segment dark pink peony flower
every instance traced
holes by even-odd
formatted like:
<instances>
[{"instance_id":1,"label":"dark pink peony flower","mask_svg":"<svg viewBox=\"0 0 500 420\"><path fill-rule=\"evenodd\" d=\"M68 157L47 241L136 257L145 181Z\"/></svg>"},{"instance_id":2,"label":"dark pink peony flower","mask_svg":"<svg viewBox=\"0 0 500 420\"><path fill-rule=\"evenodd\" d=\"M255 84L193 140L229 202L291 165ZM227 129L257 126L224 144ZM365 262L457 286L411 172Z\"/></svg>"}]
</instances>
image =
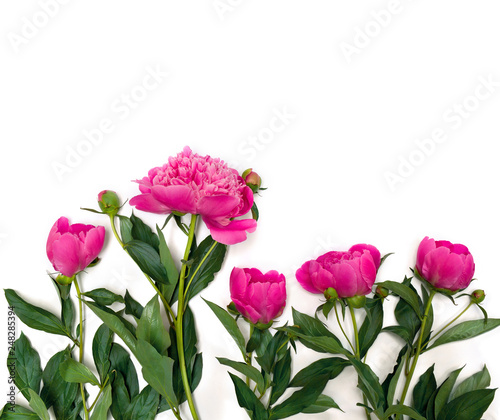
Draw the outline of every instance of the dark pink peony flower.
<instances>
[{"instance_id":1,"label":"dark pink peony flower","mask_svg":"<svg viewBox=\"0 0 500 420\"><path fill-rule=\"evenodd\" d=\"M312 293L323 293L329 288L334 288L340 298L347 298L355 296L361 296L370 293L376 277L377 270L381 260L380 253L374 246L363 244L353 245L347 252L330 251L314 260L306 262L302 266L296 273L296 277L303 288Z\"/></svg>"},{"instance_id":2,"label":"dark pink peony flower","mask_svg":"<svg viewBox=\"0 0 500 420\"><path fill-rule=\"evenodd\" d=\"M284 275L274 270L269 271L265 274L255 268L240 268L234 267L230 276L230 288L231 298L239 312L253 324L268 324L275 318L281 315L285 306L286 300L286 287Z\"/></svg>"},{"instance_id":3,"label":"dark pink peony flower","mask_svg":"<svg viewBox=\"0 0 500 420\"><path fill-rule=\"evenodd\" d=\"M419 245L417 253L416 268L420 276L436 288L441 289L445 289L454 292L467 288L470 283L474 274L475 266L473 258L466 246L459 244L453 244L448 241L437 241L426 236Z\"/></svg>"},{"instance_id":4,"label":"dark pink peony flower","mask_svg":"<svg viewBox=\"0 0 500 420\"><path fill-rule=\"evenodd\" d=\"M138 181L141 194L134 197L130 200L130 204L141 210L154 213L165 214L174 212L196 214L200 215L216 241L229 245L245 241L248 232L253 232L256 228L256 221L252 219L233 220L238 217L247 214L253 205L253 192L245 183L237 171L228 167L223 161L206 156L202 156L193 153L189 147L185 147L183 151L174 157L170 157L165 165L151 169L146 177Z\"/></svg>"},{"instance_id":5,"label":"dark pink peony flower","mask_svg":"<svg viewBox=\"0 0 500 420\"><path fill-rule=\"evenodd\" d=\"M96 227L92 225L76 224L70 225L67 217L61 217L54 224L49 234L46 246L47 255L55 270L68 277L72 277L79 272L85 269L90 263L96 259L103 246L105 234L105 229L101 226Z\"/></svg>"}]
</instances>

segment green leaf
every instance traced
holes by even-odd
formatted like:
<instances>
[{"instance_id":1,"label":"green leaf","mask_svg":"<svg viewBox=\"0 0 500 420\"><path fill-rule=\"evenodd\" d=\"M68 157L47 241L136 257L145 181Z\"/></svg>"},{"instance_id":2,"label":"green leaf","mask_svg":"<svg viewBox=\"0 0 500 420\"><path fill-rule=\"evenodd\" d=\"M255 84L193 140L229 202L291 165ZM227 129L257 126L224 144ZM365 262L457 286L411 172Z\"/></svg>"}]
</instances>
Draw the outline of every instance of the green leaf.
<instances>
[{"instance_id":1,"label":"green leaf","mask_svg":"<svg viewBox=\"0 0 500 420\"><path fill-rule=\"evenodd\" d=\"M174 360L166 356L162 356L154 347L143 339L139 338L137 342L137 358L142 367L143 378L160 394L162 395L176 407L177 405L177 398L174 392L172 380Z\"/></svg>"},{"instance_id":2,"label":"green leaf","mask_svg":"<svg viewBox=\"0 0 500 420\"><path fill-rule=\"evenodd\" d=\"M29 401L29 389L31 389L37 393L39 392L42 375L42 371L40 359L38 352L32 348L31 343L22 331L20 337L15 341L13 349L9 352L9 356L7 359L7 366L17 388L21 391L25 398Z\"/></svg>"},{"instance_id":3,"label":"green leaf","mask_svg":"<svg viewBox=\"0 0 500 420\"><path fill-rule=\"evenodd\" d=\"M262 341L263 335L263 330L262 330L258 328L252 328L252 332L249 341L247 342L246 349L246 353L251 353L255 351L260 345ZM269 330L264 330L267 331Z\"/></svg>"},{"instance_id":4,"label":"green leaf","mask_svg":"<svg viewBox=\"0 0 500 420\"><path fill-rule=\"evenodd\" d=\"M47 409L43 401L38 394L33 390L28 388L29 396L29 405L40 418L42 420L50 420L50 417Z\"/></svg>"},{"instance_id":5,"label":"green leaf","mask_svg":"<svg viewBox=\"0 0 500 420\"><path fill-rule=\"evenodd\" d=\"M159 239L149 226L145 224L142 220L133 214L132 213L130 220L133 225L131 232L133 239L136 240L147 243L157 251L158 251L159 247Z\"/></svg>"},{"instance_id":6,"label":"green leaf","mask_svg":"<svg viewBox=\"0 0 500 420\"><path fill-rule=\"evenodd\" d=\"M457 398L462 395L468 392L487 388L490 384L491 380L490 375L485 365L481 371L474 374L466 379L458 385L452 395L452 399Z\"/></svg>"},{"instance_id":7,"label":"green leaf","mask_svg":"<svg viewBox=\"0 0 500 420\"><path fill-rule=\"evenodd\" d=\"M317 360L301 370L296 374L290 383L289 387L302 387L306 386L310 383L315 381L318 376L328 375L329 380L331 380L338 376L350 363L348 360L337 357L331 357Z\"/></svg>"},{"instance_id":8,"label":"green leaf","mask_svg":"<svg viewBox=\"0 0 500 420\"><path fill-rule=\"evenodd\" d=\"M418 295L409 287L404 284L391 281L386 281L381 283L377 283L378 286L383 287L388 289L406 301L412 308L421 320L422 315Z\"/></svg>"},{"instance_id":9,"label":"green leaf","mask_svg":"<svg viewBox=\"0 0 500 420\"><path fill-rule=\"evenodd\" d=\"M236 320L225 310L216 304L211 302L204 299L207 304L212 310L219 320L223 325L236 343L242 354L245 358L246 352L245 340L243 335L239 329Z\"/></svg>"},{"instance_id":10,"label":"green leaf","mask_svg":"<svg viewBox=\"0 0 500 420\"><path fill-rule=\"evenodd\" d=\"M65 419L70 418L75 406L75 402L79 393L79 385L75 383L69 383L64 381L59 371L59 367L63 362L71 357L69 349L66 349L57 353L49 359L43 372L43 388L41 393L41 397L47 408L53 407L56 419Z\"/></svg>"},{"instance_id":11,"label":"green leaf","mask_svg":"<svg viewBox=\"0 0 500 420\"><path fill-rule=\"evenodd\" d=\"M157 227L157 231L159 239L159 251L160 259L162 263L166 270L168 279L170 284L175 285L179 278L179 271L178 271L173 258L170 251L165 239L163 232ZM170 300L168 297L166 300Z\"/></svg>"},{"instance_id":12,"label":"green leaf","mask_svg":"<svg viewBox=\"0 0 500 420\"><path fill-rule=\"evenodd\" d=\"M97 330L94 336L92 344L92 352L95 365L102 383L104 383L105 380L110 368L109 355L111 350L111 346L113 341L113 337L114 333L103 323Z\"/></svg>"},{"instance_id":13,"label":"green leaf","mask_svg":"<svg viewBox=\"0 0 500 420\"><path fill-rule=\"evenodd\" d=\"M406 358L408 353L408 346L404 346L401 350L398 355L396 363L392 373L388 374L382 386L384 393L386 397L387 405L390 406L394 404L394 398L399 378L404 367L406 362Z\"/></svg>"},{"instance_id":14,"label":"green leaf","mask_svg":"<svg viewBox=\"0 0 500 420\"><path fill-rule=\"evenodd\" d=\"M112 380L111 384L112 394L112 402L110 408L112 415L115 420L126 420L125 412L130 408L131 400L125 381L122 374L115 370L112 374Z\"/></svg>"},{"instance_id":15,"label":"green leaf","mask_svg":"<svg viewBox=\"0 0 500 420\"><path fill-rule=\"evenodd\" d=\"M138 323L136 331L136 337L145 341L152 345L160 354L166 356L168 353L168 347L170 347L170 338L168 333L164 326L162 319L157 295L155 295L148 303L144 309L141 317Z\"/></svg>"},{"instance_id":16,"label":"green leaf","mask_svg":"<svg viewBox=\"0 0 500 420\"><path fill-rule=\"evenodd\" d=\"M420 420L425 420L427 419L416 412L416 411L409 407L402 404L397 404L399 405L393 405L389 407L383 415L383 419L388 419L392 416L397 414L406 415L413 419Z\"/></svg>"},{"instance_id":17,"label":"green leaf","mask_svg":"<svg viewBox=\"0 0 500 420\"><path fill-rule=\"evenodd\" d=\"M270 417L270 420L281 419L286 418L299 413L306 409L315 403L324 389L328 381L328 375L321 375L323 376L318 376L316 381L311 383L307 386L295 392L287 399L272 409Z\"/></svg>"},{"instance_id":18,"label":"green leaf","mask_svg":"<svg viewBox=\"0 0 500 420\"><path fill-rule=\"evenodd\" d=\"M127 393L128 401L129 401L139 394L139 384L136 369L127 350L117 343L112 343L109 359L111 371L118 373L122 376ZM112 386L114 396L115 382L117 381L113 381Z\"/></svg>"},{"instance_id":19,"label":"green leaf","mask_svg":"<svg viewBox=\"0 0 500 420\"><path fill-rule=\"evenodd\" d=\"M289 340L285 332L280 331L274 335L267 346L264 352L261 356L256 357L256 360L265 372L270 375L273 373L274 368L276 364L281 358L285 356L287 349L285 345Z\"/></svg>"},{"instance_id":20,"label":"green leaf","mask_svg":"<svg viewBox=\"0 0 500 420\"><path fill-rule=\"evenodd\" d=\"M226 254L227 246L218 242L214 241L212 237L208 235L199 245L190 257L193 261L193 263L189 270L189 275L186 283L188 288L187 290L185 299L186 303L193 297L199 293L209 285L214 279L216 273L220 270Z\"/></svg>"},{"instance_id":21,"label":"green leaf","mask_svg":"<svg viewBox=\"0 0 500 420\"><path fill-rule=\"evenodd\" d=\"M241 373L255 382L257 386L258 391L262 394L265 389L265 382L263 377L259 370L252 366L248 365L245 363L233 361L226 358L221 358L217 357L216 359L222 364L230 367Z\"/></svg>"},{"instance_id":22,"label":"green leaf","mask_svg":"<svg viewBox=\"0 0 500 420\"><path fill-rule=\"evenodd\" d=\"M9 403L4 406L3 411L0 417L0 420L39 420L39 416L30 410L16 404L17 405L11 406Z\"/></svg>"},{"instance_id":23,"label":"green leaf","mask_svg":"<svg viewBox=\"0 0 500 420\"><path fill-rule=\"evenodd\" d=\"M124 420L133 420L137 419L144 420L153 420L156 416L157 412L157 408L159 404L159 396L158 392L153 389L149 384L142 390L140 394L135 397L131 402L126 411L124 415Z\"/></svg>"},{"instance_id":24,"label":"green leaf","mask_svg":"<svg viewBox=\"0 0 500 420\"><path fill-rule=\"evenodd\" d=\"M5 289L5 295L9 305L13 307L16 314L23 323L32 328L54 334L66 336L72 338L70 333L57 316L46 310L30 304L23 299L12 289Z\"/></svg>"},{"instance_id":25,"label":"green leaf","mask_svg":"<svg viewBox=\"0 0 500 420\"><path fill-rule=\"evenodd\" d=\"M125 303L125 313L133 316L136 320L140 319L141 315L142 315L143 307L140 303L133 299L127 289L124 299Z\"/></svg>"},{"instance_id":26,"label":"green leaf","mask_svg":"<svg viewBox=\"0 0 500 420\"><path fill-rule=\"evenodd\" d=\"M346 356L351 355L351 353L345 349L339 344L338 339L332 337L318 336L310 336L302 333L302 329L294 327L282 327L278 330L286 332L292 336L297 336L305 346L310 348L316 351L321 352L335 354L342 354Z\"/></svg>"},{"instance_id":27,"label":"green leaf","mask_svg":"<svg viewBox=\"0 0 500 420\"><path fill-rule=\"evenodd\" d=\"M367 313L363 323L360 328L359 333L360 358L363 359L367 352L374 342L382 328L383 320L383 310L381 298L376 300L368 300L366 309Z\"/></svg>"},{"instance_id":28,"label":"green leaf","mask_svg":"<svg viewBox=\"0 0 500 420\"><path fill-rule=\"evenodd\" d=\"M94 303L85 301L86 305L107 325L109 329L119 336L134 354L136 354L136 339L134 335L126 326L122 319L115 314L104 310Z\"/></svg>"},{"instance_id":29,"label":"green leaf","mask_svg":"<svg viewBox=\"0 0 500 420\"><path fill-rule=\"evenodd\" d=\"M270 397L269 405L271 406L283 395L287 388L289 384L291 375L291 364L292 364L290 348L289 347L284 357L279 360L276 364L273 374L273 385Z\"/></svg>"},{"instance_id":30,"label":"green leaf","mask_svg":"<svg viewBox=\"0 0 500 420\"><path fill-rule=\"evenodd\" d=\"M389 326L382 329L383 332L387 332L392 333L398 336L402 339L407 343L411 345L413 341L414 335L415 334L408 329L408 328L401 326Z\"/></svg>"},{"instance_id":31,"label":"green leaf","mask_svg":"<svg viewBox=\"0 0 500 420\"><path fill-rule=\"evenodd\" d=\"M358 375L358 386L367 398L374 410L378 410L384 405L385 397L384 392L377 376L368 365L350 356L349 358Z\"/></svg>"},{"instance_id":32,"label":"green leaf","mask_svg":"<svg viewBox=\"0 0 500 420\"><path fill-rule=\"evenodd\" d=\"M247 385L238 377L230 373L229 374L234 385L237 398L239 406L248 410L253 414L251 417L252 420L267 420L268 416L266 410L261 402L255 395Z\"/></svg>"},{"instance_id":33,"label":"green leaf","mask_svg":"<svg viewBox=\"0 0 500 420\"><path fill-rule=\"evenodd\" d=\"M436 420L480 420L482 416L493 400L496 389L483 389L468 392L454 399L444 406Z\"/></svg>"},{"instance_id":34,"label":"green leaf","mask_svg":"<svg viewBox=\"0 0 500 420\"><path fill-rule=\"evenodd\" d=\"M439 388L434 401L434 407L435 417L437 417L439 413L444 406L448 401L451 393L459 374L463 368L461 368L452 372Z\"/></svg>"},{"instance_id":35,"label":"green leaf","mask_svg":"<svg viewBox=\"0 0 500 420\"><path fill-rule=\"evenodd\" d=\"M425 415L428 403L432 395L437 387L436 380L434 374L434 365L431 365L425 373L420 376L419 380L415 386L413 392L413 406L421 415Z\"/></svg>"},{"instance_id":36,"label":"green leaf","mask_svg":"<svg viewBox=\"0 0 500 420\"><path fill-rule=\"evenodd\" d=\"M169 284L169 280L165 268L162 264L158 252L149 244L135 239L125 244L125 249L143 272L152 278L152 279L161 283Z\"/></svg>"},{"instance_id":37,"label":"green leaf","mask_svg":"<svg viewBox=\"0 0 500 420\"><path fill-rule=\"evenodd\" d=\"M81 363L70 358L60 364L59 370L62 377L66 382L77 383L89 383L98 386L99 382L93 373L89 369L88 367Z\"/></svg>"},{"instance_id":38,"label":"green leaf","mask_svg":"<svg viewBox=\"0 0 500 420\"><path fill-rule=\"evenodd\" d=\"M91 415L90 420L107 420L107 414L112 402L112 397L111 386L108 384L104 389L96 405L93 410Z\"/></svg>"},{"instance_id":39,"label":"green leaf","mask_svg":"<svg viewBox=\"0 0 500 420\"><path fill-rule=\"evenodd\" d=\"M321 413L326 411L331 408L340 409L340 408L337 404L331 397L321 394L313 404L302 410L302 413L310 414Z\"/></svg>"},{"instance_id":40,"label":"green leaf","mask_svg":"<svg viewBox=\"0 0 500 420\"><path fill-rule=\"evenodd\" d=\"M118 216L120 223L120 233L122 241L125 244L133 240L132 231L133 225L131 221L128 217L120 215L118 215Z\"/></svg>"},{"instance_id":41,"label":"green leaf","mask_svg":"<svg viewBox=\"0 0 500 420\"><path fill-rule=\"evenodd\" d=\"M102 306L107 306L111 305L116 302L124 303L123 297L108 290L104 288L99 288L88 292L83 293L81 294L92 299L98 304Z\"/></svg>"},{"instance_id":42,"label":"green leaf","mask_svg":"<svg viewBox=\"0 0 500 420\"><path fill-rule=\"evenodd\" d=\"M447 343L464 340L475 337L492 330L500 325L500 319L489 318L487 322L483 320L479 320L465 321L450 328L437 338L427 350L434 348Z\"/></svg>"},{"instance_id":43,"label":"green leaf","mask_svg":"<svg viewBox=\"0 0 500 420\"><path fill-rule=\"evenodd\" d=\"M67 285L62 285L58 283L51 277L50 277L57 291L60 298L61 306L61 320L68 332L72 333L74 324L75 314L75 308L70 296L71 284Z\"/></svg>"}]
</instances>

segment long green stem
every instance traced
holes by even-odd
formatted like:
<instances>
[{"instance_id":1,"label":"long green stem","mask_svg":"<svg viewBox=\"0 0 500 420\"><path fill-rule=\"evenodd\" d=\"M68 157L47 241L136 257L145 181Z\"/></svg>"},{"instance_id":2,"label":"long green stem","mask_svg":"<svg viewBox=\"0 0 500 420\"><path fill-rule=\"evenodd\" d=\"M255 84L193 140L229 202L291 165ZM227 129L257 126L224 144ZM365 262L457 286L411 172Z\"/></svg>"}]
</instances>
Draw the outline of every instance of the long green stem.
<instances>
[{"instance_id":1,"label":"long green stem","mask_svg":"<svg viewBox=\"0 0 500 420\"><path fill-rule=\"evenodd\" d=\"M361 361L360 351L359 334L354 309L350 303L348 303L348 305L352 321L354 333L355 341L355 356L357 360ZM366 407L364 407L365 409L365 413L367 420L371 419L370 413ZM363 393L363 402L365 406L368 404L366 396Z\"/></svg>"},{"instance_id":2,"label":"long green stem","mask_svg":"<svg viewBox=\"0 0 500 420\"><path fill-rule=\"evenodd\" d=\"M418 339L416 351L414 356L413 361L406 379L402 394L400 400L400 404L404 404L405 399L409 388L410 383L416 367L422 348L422 344L424 336L426 323L431 306L433 297L436 293L436 290L431 290L429 296L424 312L422 322L420 328L419 339Z\"/></svg>"},{"instance_id":3,"label":"long green stem","mask_svg":"<svg viewBox=\"0 0 500 420\"><path fill-rule=\"evenodd\" d=\"M245 357L245 361L248 366L252 366L252 352L248 352ZM250 338L252 337L254 330L255 327L251 322L250 327ZM250 379L247 375L246 380L246 384L249 388L250 384Z\"/></svg>"},{"instance_id":4,"label":"long green stem","mask_svg":"<svg viewBox=\"0 0 500 420\"><path fill-rule=\"evenodd\" d=\"M340 328L344 336L348 342L353 352L357 352L356 351L354 347L348 337L343 327L338 314L337 306L337 302L334 303L334 308L336 316L337 321Z\"/></svg>"},{"instance_id":5,"label":"long green stem","mask_svg":"<svg viewBox=\"0 0 500 420\"><path fill-rule=\"evenodd\" d=\"M83 352L84 348L83 337L83 305L81 293L77 278L75 275L74 280L75 286L79 303L79 362L83 364ZM80 382L80 387L85 418L87 420L89 419L89 413L86 405L84 384Z\"/></svg>"},{"instance_id":6,"label":"long green stem","mask_svg":"<svg viewBox=\"0 0 500 420\"><path fill-rule=\"evenodd\" d=\"M195 227L197 218L197 215L192 215L191 218L188 240L185 251L179 279L178 310L177 317L175 322L176 328L176 338L179 361L183 385L190 410L194 420L198 420L199 418L194 403L187 373L184 348L183 331L183 321L184 309L185 291L184 289L186 276L187 266L186 262L188 261L191 248L193 243Z\"/></svg>"}]
</instances>

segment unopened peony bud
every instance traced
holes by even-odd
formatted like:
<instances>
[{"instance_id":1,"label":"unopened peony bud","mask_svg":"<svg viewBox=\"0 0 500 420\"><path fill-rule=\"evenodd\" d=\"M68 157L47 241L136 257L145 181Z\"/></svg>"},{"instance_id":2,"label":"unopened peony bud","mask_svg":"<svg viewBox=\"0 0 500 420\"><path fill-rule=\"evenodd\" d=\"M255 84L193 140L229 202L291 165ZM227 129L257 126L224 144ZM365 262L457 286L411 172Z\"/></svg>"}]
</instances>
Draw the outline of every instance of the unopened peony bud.
<instances>
[{"instance_id":1,"label":"unopened peony bud","mask_svg":"<svg viewBox=\"0 0 500 420\"><path fill-rule=\"evenodd\" d=\"M358 308L356 309L362 308L365 306L366 302L366 296L364 295L359 295L355 296L347 298L348 303L354 308Z\"/></svg>"},{"instance_id":2,"label":"unopened peony bud","mask_svg":"<svg viewBox=\"0 0 500 420\"><path fill-rule=\"evenodd\" d=\"M255 172L254 173L251 167L243 172L242 177L244 180L247 186L251 188L254 193L258 192L261 186L262 181L260 176Z\"/></svg>"},{"instance_id":3,"label":"unopened peony bud","mask_svg":"<svg viewBox=\"0 0 500 420\"><path fill-rule=\"evenodd\" d=\"M382 298L386 298L389 294L389 290L383 287L377 286L375 293L378 296Z\"/></svg>"},{"instance_id":4,"label":"unopened peony bud","mask_svg":"<svg viewBox=\"0 0 500 420\"><path fill-rule=\"evenodd\" d=\"M478 304L484 301L485 297L485 293L484 290L480 290L480 289L472 292L472 294L470 295L472 303Z\"/></svg>"},{"instance_id":5,"label":"unopened peony bud","mask_svg":"<svg viewBox=\"0 0 500 420\"><path fill-rule=\"evenodd\" d=\"M339 297L337 292L334 288L330 287L324 291L324 295L327 300L334 299L338 299L338 297Z\"/></svg>"},{"instance_id":6,"label":"unopened peony bud","mask_svg":"<svg viewBox=\"0 0 500 420\"><path fill-rule=\"evenodd\" d=\"M118 195L114 191L108 190L103 190L98 195L98 202L99 206L104 213L112 215L116 215L118 212L121 205Z\"/></svg>"},{"instance_id":7,"label":"unopened peony bud","mask_svg":"<svg viewBox=\"0 0 500 420\"><path fill-rule=\"evenodd\" d=\"M56 279L57 283L58 283L61 285L68 285L72 283L75 277L69 277L62 274L59 274Z\"/></svg>"}]
</instances>

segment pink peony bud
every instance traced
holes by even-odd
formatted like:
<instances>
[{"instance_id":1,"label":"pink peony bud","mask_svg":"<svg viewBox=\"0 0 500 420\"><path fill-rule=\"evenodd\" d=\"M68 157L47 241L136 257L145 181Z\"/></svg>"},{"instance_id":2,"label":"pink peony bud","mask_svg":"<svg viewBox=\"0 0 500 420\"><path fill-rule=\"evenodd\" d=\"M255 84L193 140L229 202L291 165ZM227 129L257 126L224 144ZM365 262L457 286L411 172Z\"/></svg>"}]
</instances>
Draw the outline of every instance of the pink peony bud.
<instances>
[{"instance_id":1,"label":"pink peony bud","mask_svg":"<svg viewBox=\"0 0 500 420\"><path fill-rule=\"evenodd\" d=\"M483 302L485 298L485 294L484 290L478 289L480 290L476 290L470 295L472 303L478 304Z\"/></svg>"},{"instance_id":2,"label":"pink peony bud","mask_svg":"<svg viewBox=\"0 0 500 420\"><path fill-rule=\"evenodd\" d=\"M296 273L296 277L303 288L312 293L323 293L329 288L334 288L340 298L346 298L365 295L371 292L371 289L375 281L377 270L380 264L380 253L375 247L365 244L359 244L353 246L346 252L331 251L313 260L306 262L302 266Z\"/></svg>"},{"instance_id":3,"label":"pink peony bud","mask_svg":"<svg viewBox=\"0 0 500 420\"><path fill-rule=\"evenodd\" d=\"M120 208L120 201L117 194L113 191L109 190L103 190L98 195L98 203L103 213L112 215L116 215Z\"/></svg>"},{"instance_id":4,"label":"pink peony bud","mask_svg":"<svg viewBox=\"0 0 500 420\"><path fill-rule=\"evenodd\" d=\"M101 226L96 227L91 225L77 224L70 225L67 217L61 217L54 224L49 234L46 246L47 255L55 270L59 271L63 275L70 278L90 265L96 258L100 252L103 246L105 234L105 229Z\"/></svg>"},{"instance_id":5,"label":"pink peony bud","mask_svg":"<svg viewBox=\"0 0 500 420\"><path fill-rule=\"evenodd\" d=\"M466 288L471 282L475 269L473 257L465 246L460 244L453 244L447 241L437 241L426 236L421 242L418 248L416 262L416 268L421 277L437 289L443 289L453 293Z\"/></svg>"},{"instance_id":6,"label":"pink peony bud","mask_svg":"<svg viewBox=\"0 0 500 420\"><path fill-rule=\"evenodd\" d=\"M274 270L269 271L265 274L254 268L240 268L234 267L230 276L230 286L231 298L239 312L253 324L268 324L275 318L281 315L285 306L286 300L286 287L284 275Z\"/></svg>"},{"instance_id":7,"label":"pink peony bud","mask_svg":"<svg viewBox=\"0 0 500 420\"><path fill-rule=\"evenodd\" d=\"M262 182L262 180L260 176L250 168L249 168L242 173L242 177L244 180L247 186L251 188L254 193L258 192L261 186Z\"/></svg>"}]
</instances>

